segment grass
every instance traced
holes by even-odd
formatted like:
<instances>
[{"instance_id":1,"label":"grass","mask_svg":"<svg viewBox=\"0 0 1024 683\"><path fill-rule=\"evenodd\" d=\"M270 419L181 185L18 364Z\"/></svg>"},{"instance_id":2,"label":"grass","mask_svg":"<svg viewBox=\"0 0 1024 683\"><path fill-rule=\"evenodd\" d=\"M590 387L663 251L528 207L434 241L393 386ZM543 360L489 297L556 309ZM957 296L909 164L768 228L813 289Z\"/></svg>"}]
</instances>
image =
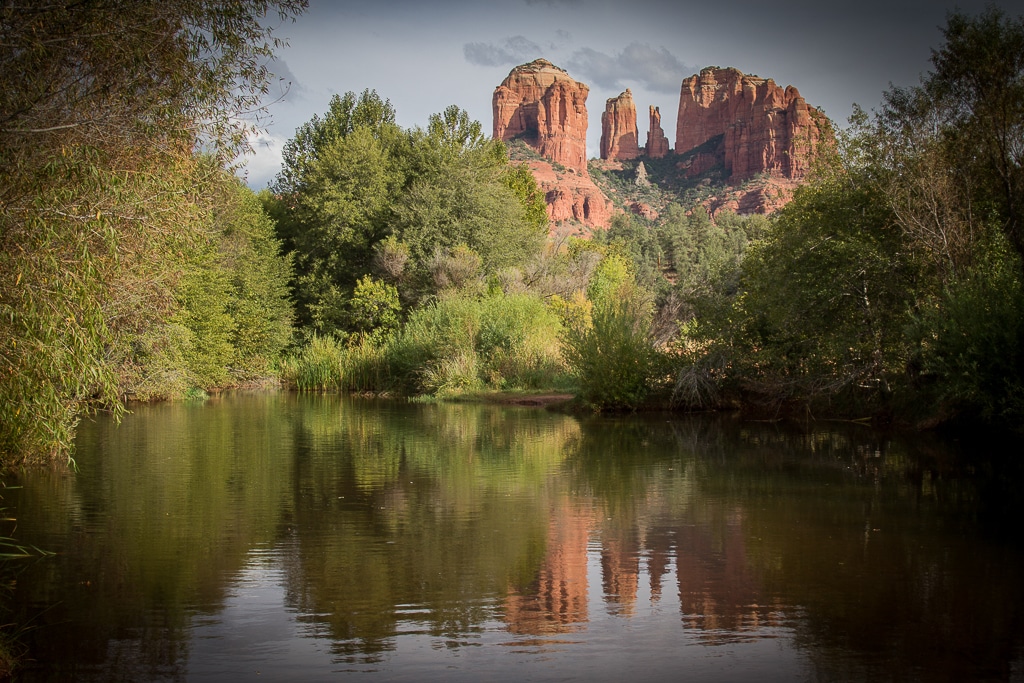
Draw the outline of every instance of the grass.
<instances>
[{"instance_id":1,"label":"grass","mask_svg":"<svg viewBox=\"0 0 1024 683\"><path fill-rule=\"evenodd\" d=\"M449 397L486 389L563 391L571 380L563 360L559 333L562 326L556 314L536 295L493 292L483 296L466 293L443 297L413 311L400 333L390 338L364 338L347 345L332 336L314 335L304 347L283 362L281 374L285 382L302 391L332 391L366 393L390 392Z\"/></svg>"}]
</instances>

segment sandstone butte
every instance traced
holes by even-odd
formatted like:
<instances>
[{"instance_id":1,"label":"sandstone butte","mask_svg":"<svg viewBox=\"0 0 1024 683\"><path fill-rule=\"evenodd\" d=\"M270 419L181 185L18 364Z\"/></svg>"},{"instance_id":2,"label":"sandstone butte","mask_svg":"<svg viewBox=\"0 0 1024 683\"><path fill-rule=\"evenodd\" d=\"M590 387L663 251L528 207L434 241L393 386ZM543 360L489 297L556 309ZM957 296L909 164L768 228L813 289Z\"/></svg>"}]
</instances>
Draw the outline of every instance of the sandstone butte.
<instances>
[{"instance_id":1,"label":"sandstone butte","mask_svg":"<svg viewBox=\"0 0 1024 683\"><path fill-rule=\"evenodd\" d=\"M515 67L504 81L495 89L492 100L493 114L493 136L504 141L521 139L543 156L567 167L587 173L586 136L588 124L586 102L590 87L571 78L566 71L543 59L538 59L526 64Z\"/></svg>"},{"instance_id":2,"label":"sandstone butte","mask_svg":"<svg viewBox=\"0 0 1024 683\"><path fill-rule=\"evenodd\" d=\"M628 88L622 93L618 97L607 99L605 110L602 115L602 131L600 157L605 160L624 160L633 159L640 155L638 140L637 121L636 110L631 92Z\"/></svg>"},{"instance_id":3,"label":"sandstone butte","mask_svg":"<svg viewBox=\"0 0 1024 683\"><path fill-rule=\"evenodd\" d=\"M649 109L650 122L647 142L645 146L645 153L648 157L655 158L661 158L665 156L669 153L669 144L667 139L661 126L661 120L660 109L656 106L651 105Z\"/></svg>"},{"instance_id":4,"label":"sandstone butte","mask_svg":"<svg viewBox=\"0 0 1024 683\"><path fill-rule=\"evenodd\" d=\"M818 110L808 105L793 85L782 89L772 80L744 74L737 69L709 67L683 81L678 112L675 153L683 155L721 135L717 148L692 156L688 172L691 176L699 174L716 163L723 162L729 182L735 184L763 173L778 179L799 180L806 175L813 152L823 133L826 119Z\"/></svg>"},{"instance_id":5,"label":"sandstone butte","mask_svg":"<svg viewBox=\"0 0 1024 683\"><path fill-rule=\"evenodd\" d=\"M587 170L586 137L588 123L586 102L590 87L571 78L566 71L541 58L512 69L507 78L495 89L492 100L494 137L504 141L521 140L538 152L545 159L528 162L545 196L552 229L558 231L562 222L576 222L576 233L587 235L592 227L608 227L614 207L592 181Z\"/></svg>"}]
</instances>

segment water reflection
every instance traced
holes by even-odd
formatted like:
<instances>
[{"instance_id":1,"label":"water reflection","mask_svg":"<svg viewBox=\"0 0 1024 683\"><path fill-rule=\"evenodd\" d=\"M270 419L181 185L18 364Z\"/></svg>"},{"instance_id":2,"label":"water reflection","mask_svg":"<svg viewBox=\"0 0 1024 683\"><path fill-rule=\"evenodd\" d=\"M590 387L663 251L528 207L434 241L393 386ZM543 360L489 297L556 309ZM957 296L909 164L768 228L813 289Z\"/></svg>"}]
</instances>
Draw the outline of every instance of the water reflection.
<instances>
[{"instance_id":1,"label":"water reflection","mask_svg":"<svg viewBox=\"0 0 1024 683\"><path fill-rule=\"evenodd\" d=\"M207 404L143 406L118 428L103 420L82 426L78 472L26 472L4 503L17 509L19 539L57 551L56 557L3 567L12 581L2 600L12 622L32 625L23 638L35 661L23 680L214 680L231 675L276 680L330 678L343 671L369 672L384 679L521 679L527 670L538 676L606 680L643 673L650 677L686 667L695 680L764 678L766 670L779 678L1011 679L1020 676L1024 595L1019 537L1008 532L1003 512L1019 503L1019 475L985 457L968 462L947 446L923 438L907 443L857 427L802 431L716 419L573 418L532 409L355 401L333 397L274 394L225 397Z\"/></svg>"}]
</instances>

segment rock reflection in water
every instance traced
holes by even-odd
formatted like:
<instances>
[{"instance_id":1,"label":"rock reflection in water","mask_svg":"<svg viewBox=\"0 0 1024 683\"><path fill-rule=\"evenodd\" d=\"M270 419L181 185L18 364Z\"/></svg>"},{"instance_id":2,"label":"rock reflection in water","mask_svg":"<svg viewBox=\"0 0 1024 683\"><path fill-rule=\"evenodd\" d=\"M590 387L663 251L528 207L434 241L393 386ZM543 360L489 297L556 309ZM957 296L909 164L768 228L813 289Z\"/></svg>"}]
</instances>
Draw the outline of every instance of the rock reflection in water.
<instances>
[{"instance_id":1,"label":"rock reflection in water","mask_svg":"<svg viewBox=\"0 0 1024 683\"><path fill-rule=\"evenodd\" d=\"M907 442L862 430L795 430L710 419L576 418L542 411L481 406L423 405L286 395L221 397L207 405L145 406L118 427L102 419L82 427L77 473L22 472L3 500L18 521L19 540L57 551L56 555L16 569L0 599L7 623L33 624L24 639L33 661L19 680L201 680L231 673L268 680L331 679L339 672L361 672L387 680L516 680L524 677L611 680L685 670L693 680L762 678L766 670L784 679L1012 679L1024 670L1024 560L1011 515L1022 506L1020 472L926 439Z\"/></svg>"},{"instance_id":2,"label":"rock reflection in water","mask_svg":"<svg viewBox=\"0 0 1024 683\"><path fill-rule=\"evenodd\" d=\"M588 620L588 539L595 520L592 513L563 499L552 509L546 539L546 552L534 582L524 587L512 586L505 601L504 619L512 633L538 635L564 633L579 630Z\"/></svg>"}]
</instances>

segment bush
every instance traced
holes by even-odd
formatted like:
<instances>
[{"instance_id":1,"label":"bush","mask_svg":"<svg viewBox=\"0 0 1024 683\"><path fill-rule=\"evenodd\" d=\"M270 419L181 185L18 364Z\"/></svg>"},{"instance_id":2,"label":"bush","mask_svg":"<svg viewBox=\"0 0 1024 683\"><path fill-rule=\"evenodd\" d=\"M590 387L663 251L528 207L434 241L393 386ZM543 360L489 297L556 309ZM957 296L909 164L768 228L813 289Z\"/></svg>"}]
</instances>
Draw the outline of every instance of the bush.
<instances>
[{"instance_id":1,"label":"bush","mask_svg":"<svg viewBox=\"0 0 1024 683\"><path fill-rule=\"evenodd\" d=\"M400 385L413 392L436 393L440 387L446 393L490 386L497 389L534 389L548 387L566 374L559 352L559 331L561 327L557 316L537 297L527 294L506 294L495 292L481 298L463 293L442 297L413 312L403 330L388 351L392 373ZM471 368L477 378L472 382L467 379Z\"/></svg>"},{"instance_id":2,"label":"bush","mask_svg":"<svg viewBox=\"0 0 1024 683\"><path fill-rule=\"evenodd\" d=\"M614 295L594 302L591 324L568 326L564 335L564 355L569 366L578 378L581 398L596 409L636 409L648 395L657 356L651 341L651 304L645 293L630 282L625 282L617 289Z\"/></svg>"},{"instance_id":3,"label":"bush","mask_svg":"<svg viewBox=\"0 0 1024 683\"><path fill-rule=\"evenodd\" d=\"M962 414L1017 428L1024 413L1024 288L1018 263L1008 249L987 252L967 276L949 286L935 305L919 318L917 334L921 340L920 364L923 379L934 395L941 414Z\"/></svg>"}]
</instances>

